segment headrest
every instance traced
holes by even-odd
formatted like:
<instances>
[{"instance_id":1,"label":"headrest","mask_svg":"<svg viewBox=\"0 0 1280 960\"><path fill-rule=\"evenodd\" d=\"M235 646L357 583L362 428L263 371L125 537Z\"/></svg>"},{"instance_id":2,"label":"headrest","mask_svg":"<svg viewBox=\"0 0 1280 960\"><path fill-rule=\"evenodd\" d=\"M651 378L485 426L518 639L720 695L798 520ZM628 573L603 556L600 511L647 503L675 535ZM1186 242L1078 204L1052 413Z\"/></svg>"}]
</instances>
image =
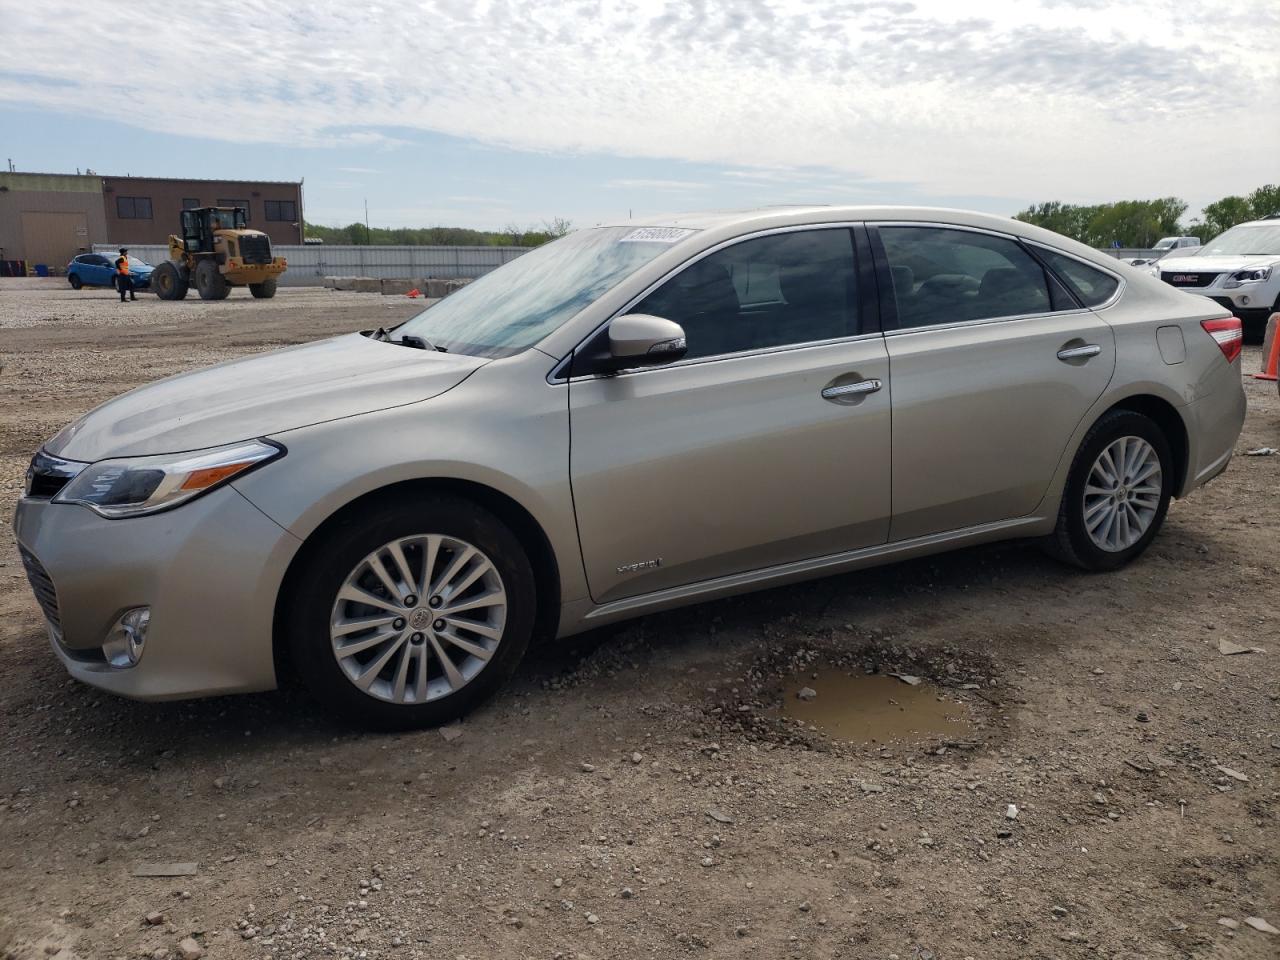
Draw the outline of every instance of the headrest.
<instances>
[{"instance_id":1,"label":"headrest","mask_svg":"<svg viewBox=\"0 0 1280 960\"><path fill-rule=\"evenodd\" d=\"M899 296L910 296L914 291L914 274L911 268L905 265L890 266L891 277L895 293Z\"/></svg>"},{"instance_id":2,"label":"headrest","mask_svg":"<svg viewBox=\"0 0 1280 960\"><path fill-rule=\"evenodd\" d=\"M835 304L844 309L847 305L849 270L831 269L828 265L818 264L789 267L779 272L779 286L786 303L792 306L811 306L818 305L829 307Z\"/></svg>"},{"instance_id":3,"label":"headrest","mask_svg":"<svg viewBox=\"0 0 1280 960\"><path fill-rule=\"evenodd\" d=\"M1030 279L1014 267L1003 267L988 270L983 276L979 290L979 295L984 298L1004 296L1014 291L1027 288Z\"/></svg>"}]
</instances>

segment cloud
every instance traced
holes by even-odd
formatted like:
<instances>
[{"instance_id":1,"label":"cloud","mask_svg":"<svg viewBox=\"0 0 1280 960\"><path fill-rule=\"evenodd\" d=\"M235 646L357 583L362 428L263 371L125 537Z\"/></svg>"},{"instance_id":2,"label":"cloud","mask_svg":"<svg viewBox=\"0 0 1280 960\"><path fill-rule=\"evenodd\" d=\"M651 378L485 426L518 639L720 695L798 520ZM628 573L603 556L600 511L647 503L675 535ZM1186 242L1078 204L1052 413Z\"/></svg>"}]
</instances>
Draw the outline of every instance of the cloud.
<instances>
[{"instance_id":1,"label":"cloud","mask_svg":"<svg viewBox=\"0 0 1280 960\"><path fill-rule=\"evenodd\" d=\"M375 175L382 172L372 168L363 167L343 166L337 168L338 171L352 174Z\"/></svg>"},{"instance_id":2,"label":"cloud","mask_svg":"<svg viewBox=\"0 0 1280 960\"><path fill-rule=\"evenodd\" d=\"M611 179L606 183L606 187L617 188L655 190L695 190L705 188L706 184L701 182L661 179L623 179Z\"/></svg>"},{"instance_id":3,"label":"cloud","mask_svg":"<svg viewBox=\"0 0 1280 960\"><path fill-rule=\"evenodd\" d=\"M908 182L918 193L1092 199L1184 192L1192 182L1208 198L1274 179L1280 124L1265 123L1269 92L1280 89L1280 6L1246 0L1159 0L1105 5L1057 0L698 0L619 0L558 4L497 0L469 5L442 0L352 8L333 0L262 5L255 0L191 0L179 15L152 19L146 45L118 45L112 36L84 34L78 6L66 0L11 6L5 14L6 64L0 75L0 99L74 115L86 100L129 103L128 122L157 131L251 143L396 149L415 131L434 131L495 146L562 154L594 154L732 166L742 182L795 182L788 170L835 172L834 182ZM191 22L220 25L199 37L199 62L241 65L235 69L203 71L174 107L172 78L191 74Z\"/></svg>"}]
</instances>

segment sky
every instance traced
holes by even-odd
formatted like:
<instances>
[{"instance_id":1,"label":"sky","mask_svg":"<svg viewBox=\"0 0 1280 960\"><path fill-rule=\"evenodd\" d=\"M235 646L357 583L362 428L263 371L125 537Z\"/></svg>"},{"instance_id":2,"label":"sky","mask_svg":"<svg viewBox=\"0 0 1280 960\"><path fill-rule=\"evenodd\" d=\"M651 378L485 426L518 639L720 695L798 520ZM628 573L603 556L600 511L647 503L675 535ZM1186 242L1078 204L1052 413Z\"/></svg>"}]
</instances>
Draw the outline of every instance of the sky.
<instances>
[{"instance_id":1,"label":"sky","mask_svg":"<svg viewBox=\"0 0 1280 960\"><path fill-rule=\"evenodd\" d=\"M497 229L564 217L579 226L685 211L784 203L894 203L956 206L1007 214L1044 200L1084 203L1173 195L1188 201L1193 216L1206 202L1280 180L1280 4L1271 0L662 0L385 2L197 0L169 7L86 7L63 0L0 0L0 159L23 171L303 180L306 219L335 226L363 219L366 200L373 226L453 225ZM128 26L106 28L120 11Z\"/></svg>"}]
</instances>

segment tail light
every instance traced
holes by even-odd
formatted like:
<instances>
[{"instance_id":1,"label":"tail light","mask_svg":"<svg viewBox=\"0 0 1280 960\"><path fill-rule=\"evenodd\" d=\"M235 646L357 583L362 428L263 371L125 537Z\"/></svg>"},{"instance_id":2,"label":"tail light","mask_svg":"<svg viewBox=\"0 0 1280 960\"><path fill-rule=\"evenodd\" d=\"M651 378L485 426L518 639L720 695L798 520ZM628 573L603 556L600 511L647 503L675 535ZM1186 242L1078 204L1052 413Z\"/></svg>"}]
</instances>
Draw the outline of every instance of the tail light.
<instances>
[{"instance_id":1,"label":"tail light","mask_svg":"<svg viewBox=\"0 0 1280 960\"><path fill-rule=\"evenodd\" d=\"M1221 350L1228 363L1234 362L1241 354L1243 346L1243 330L1241 320L1235 317L1221 319L1205 320L1201 322L1201 326L1214 340Z\"/></svg>"}]
</instances>

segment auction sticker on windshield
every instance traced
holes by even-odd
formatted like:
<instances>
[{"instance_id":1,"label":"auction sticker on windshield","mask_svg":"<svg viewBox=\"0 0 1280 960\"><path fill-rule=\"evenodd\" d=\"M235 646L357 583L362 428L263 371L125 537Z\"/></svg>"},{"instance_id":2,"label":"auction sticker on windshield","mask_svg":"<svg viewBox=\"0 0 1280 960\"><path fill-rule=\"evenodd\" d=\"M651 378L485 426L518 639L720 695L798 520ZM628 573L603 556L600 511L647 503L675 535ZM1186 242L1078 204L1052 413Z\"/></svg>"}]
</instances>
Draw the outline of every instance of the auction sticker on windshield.
<instances>
[{"instance_id":1,"label":"auction sticker on windshield","mask_svg":"<svg viewBox=\"0 0 1280 960\"><path fill-rule=\"evenodd\" d=\"M694 229L662 227L645 227L636 229L620 238L618 242L646 242L675 243L696 232Z\"/></svg>"}]
</instances>

